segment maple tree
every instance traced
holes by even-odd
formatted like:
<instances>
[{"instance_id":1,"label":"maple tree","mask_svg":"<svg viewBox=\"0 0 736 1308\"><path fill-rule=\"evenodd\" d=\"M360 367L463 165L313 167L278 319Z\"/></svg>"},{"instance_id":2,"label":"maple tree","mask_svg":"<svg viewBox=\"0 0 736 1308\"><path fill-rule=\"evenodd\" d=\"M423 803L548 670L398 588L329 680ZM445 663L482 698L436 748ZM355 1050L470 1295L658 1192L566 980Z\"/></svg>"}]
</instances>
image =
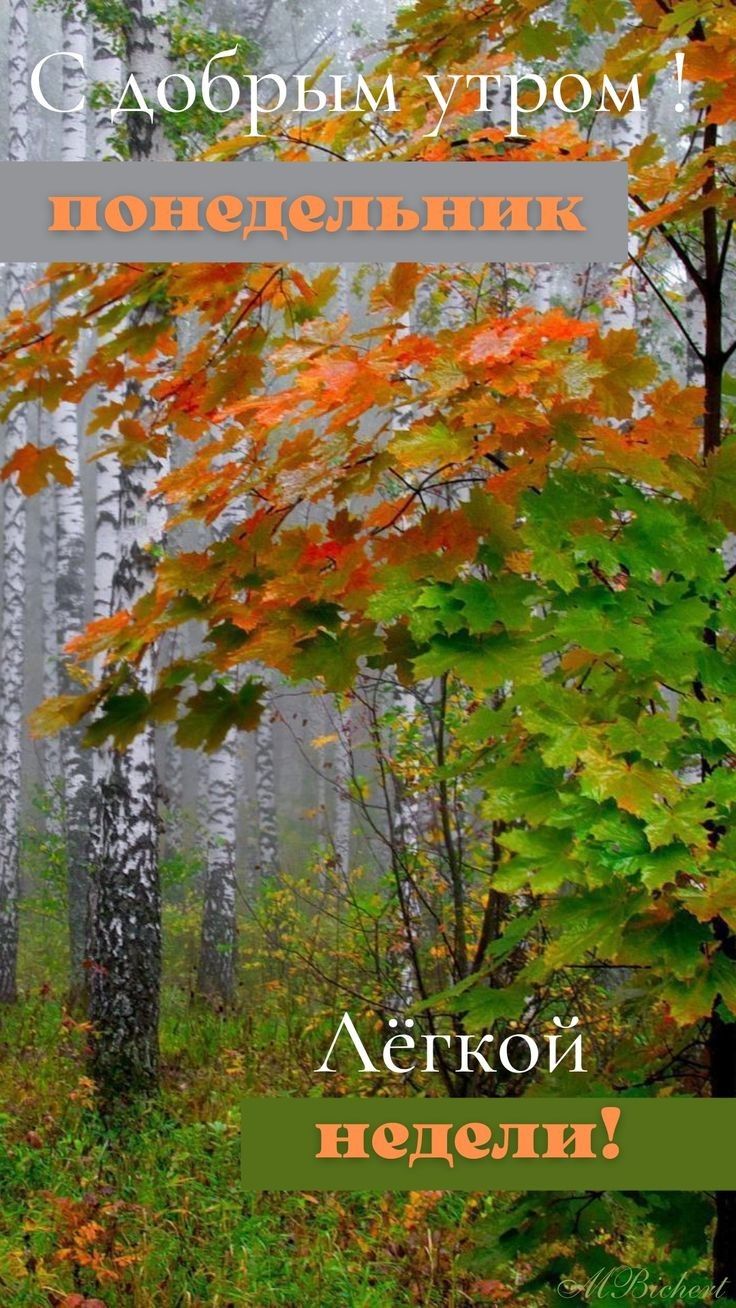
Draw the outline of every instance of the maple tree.
<instances>
[{"instance_id":1,"label":"maple tree","mask_svg":"<svg viewBox=\"0 0 736 1308\"><path fill-rule=\"evenodd\" d=\"M594 318L559 308L536 314L488 271L396 265L371 291L372 323L360 330L329 312L336 274L273 266L57 266L48 272L57 317L41 302L6 325L0 360L7 412L27 400L53 404L97 394L90 425L128 465L187 442L192 456L158 482L174 523L214 524L229 510L238 524L200 549L153 555L151 587L129 608L91 625L70 651L80 662L104 655L103 679L38 711L37 729L55 729L89 716L88 743L127 746L152 722L176 722L179 744L216 750L232 727L252 729L264 702L257 664L337 694L363 695L367 676L390 669L402 686L439 685L442 753L431 760L443 818L442 787L456 783L478 791L492 835L487 886L470 894L450 836L445 849L454 892L449 993L419 995L425 1009L444 1004L468 1026L518 1018L534 993L540 1010L577 973L592 985L613 970L626 970L615 1002L628 1023L652 1020L659 1034L643 1077L632 1069L625 1084L656 1086L673 1074L695 1091L736 1096L736 880L732 871L736 726L732 705L736 600L727 544L734 529L734 449L727 369L735 350L725 306L733 217L734 146L720 129L734 118L736 33L729 5L685 0L566 6L569 24L544 17L544 3L471 4L462 24L452 21L452 6L420 3L400 18L389 60L408 75L421 66L492 71L515 57L560 59L592 30L615 34L605 54L609 74L656 76L683 42L696 119L677 158L649 136L629 158L640 273L702 365L703 387L682 387L661 369L634 329L605 333ZM274 124L272 142L288 159L324 149L365 158L586 158L603 152L569 124L547 128L522 145L494 127L469 125L469 103L454 105L437 140L426 140L427 101L407 95L395 137L379 140L369 118ZM195 621L206 637L198 652L161 666L153 683L139 676L143 661L166 633ZM68 472L54 455L28 444L3 471L31 493ZM714 1274L735 1280L736 1216L732 1194L718 1195ZM702 303L702 341L659 276L663 258L674 258ZM177 348L176 323L194 312L199 338L186 352ZM234 134L212 149L217 157L238 155L253 143ZM441 311L451 294L464 305L461 324L444 325ZM73 348L93 328L99 341L76 369ZM142 414L137 392L145 388L153 403Z\"/></svg>"}]
</instances>

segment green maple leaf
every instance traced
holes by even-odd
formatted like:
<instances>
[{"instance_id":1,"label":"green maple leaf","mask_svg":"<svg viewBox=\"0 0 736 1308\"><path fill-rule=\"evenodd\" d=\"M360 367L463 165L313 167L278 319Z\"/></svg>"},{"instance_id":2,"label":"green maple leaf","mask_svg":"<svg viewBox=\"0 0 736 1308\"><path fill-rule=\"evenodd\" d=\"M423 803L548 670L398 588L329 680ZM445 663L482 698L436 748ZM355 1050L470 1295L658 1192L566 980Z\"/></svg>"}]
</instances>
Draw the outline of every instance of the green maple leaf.
<instances>
[{"instance_id":1,"label":"green maple leaf","mask_svg":"<svg viewBox=\"0 0 736 1308\"><path fill-rule=\"evenodd\" d=\"M207 752L213 752L223 743L231 729L252 730L257 726L263 711L263 686L257 681L250 680L236 691L232 691L220 683L209 689L200 690L187 701L187 713L179 722L176 733L176 743L189 748L204 747Z\"/></svg>"},{"instance_id":2,"label":"green maple leaf","mask_svg":"<svg viewBox=\"0 0 736 1308\"><path fill-rule=\"evenodd\" d=\"M543 19L534 23L528 22L521 27L515 37L514 42L515 46L522 58L529 60L542 59L555 56L559 50L560 38L560 29L556 23L547 19Z\"/></svg>"},{"instance_id":3,"label":"green maple leaf","mask_svg":"<svg viewBox=\"0 0 736 1308\"><path fill-rule=\"evenodd\" d=\"M151 705L148 695L140 691L133 691L128 693L112 695L106 702L102 715L90 724L85 735L85 744L95 747L101 745L110 736L119 748L126 748L146 725Z\"/></svg>"},{"instance_id":4,"label":"green maple leaf","mask_svg":"<svg viewBox=\"0 0 736 1308\"><path fill-rule=\"evenodd\" d=\"M569 13L578 20L585 32L591 34L597 31L613 33L617 30L617 26L626 15L626 5L623 0L596 0L595 4L591 4L589 0L570 0Z\"/></svg>"}]
</instances>

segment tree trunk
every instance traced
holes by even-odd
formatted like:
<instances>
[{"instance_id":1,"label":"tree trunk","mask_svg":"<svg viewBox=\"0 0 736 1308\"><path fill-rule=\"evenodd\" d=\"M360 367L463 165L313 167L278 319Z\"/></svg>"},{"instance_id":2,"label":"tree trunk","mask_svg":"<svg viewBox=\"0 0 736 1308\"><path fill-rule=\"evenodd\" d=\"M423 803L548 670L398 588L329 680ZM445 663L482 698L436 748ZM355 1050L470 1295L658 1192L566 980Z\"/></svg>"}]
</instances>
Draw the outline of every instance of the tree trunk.
<instances>
[{"instance_id":1,"label":"tree trunk","mask_svg":"<svg viewBox=\"0 0 736 1308\"><path fill-rule=\"evenodd\" d=\"M153 727L148 726L125 751L109 750L98 799L100 825L91 928L90 1011L95 1030L92 1070L104 1101L154 1089L158 1072L158 1027L161 962L161 914L158 857L158 785ZM146 464L121 469L121 539L119 559L113 582L113 609L129 607L144 591L153 569L150 546L162 541L165 522L164 510L149 498L163 469L150 459ZM154 681L154 657L148 653L138 667L138 686L149 693Z\"/></svg>"},{"instance_id":2,"label":"tree trunk","mask_svg":"<svg viewBox=\"0 0 736 1308\"><path fill-rule=\"evenodd\" d=\"M96 620L112 615L112 594L120 528L120 471L118 457L112 453L100 454L105 442L100 441L95 462L95 509L94 534L95 548L93 590L93 616ZM91 960L93 951L91 928L96 915L96 877L93 872L99 867L101 818L100 809L102 782L109 765L108 750L104 748L92 750L92 800L86 861L89 875L86 954ZM95 23L92 34L94 80L96 84L110 88L113 95L121 88L122 63L115 53L108 33ZM114 157L114 130L108 110L100 106L94 113L94 156L98 163ZM94 677L99 679L102 669L102 660L99 656L94 662ZM116 390L109 396L112 403L122 399L122 390Z\"/></svg>"},{"instance_id":3,"label":"tree trunk","mask_svg":"<svg viewBox=\"0 0 736 1308\"><path fill-rule=\"evenodd\" d=\"M206 810L206 869L198 967L198 993L221 1008L227 1008L234 998L237 957L236 874L239 756L239 732L231 730L221 745L208 759ZM240 520L236 505L230 505L219 519L219 533L224 539Z\"/></svg>"},{"instance_id":4,"label":"tree trunk","mask_svg":"<svg viewBox=\"0 0 736 1308\"><path fill-rule=\"evenodd\" d=\"M703 211L702 222L704 274L700 278L700 289L704 300L705 328L704 374L705 390L703 452L706 459L720 447L722 436L722 392L725 361L723 346L723 287L724 265L716 207L707 207ZM719 1013L720 998L717 998L711 1015L709 1043L711 1094L715 1097L736 1098L736 1023L724 1022ZM716 1285L727 1279L729 1297L736 1297L736 1191L721 1191L716 1194L716 1225L713 1249L713 1269ZM736 936L721 917L713 921L714 933L728 959L736 959ZM704 129L703 148L706 154L718 145L718 126L710 122ZM707 164L703 194L706 199L717 189L713 165ZM716 638L714 631L705 630L706 643L714 642Z\"/></svg>"},{"instance_id":5,"label":"tree trunk","mask_svg":"<svg viewBox=\"0 0 736 1308\"><path fill-rule=\"evenodd\" d=\"M268 696L263 714L256 730L255 751L255 781L258 824L258 872L260 880L265 880L273 876L277 870L279 861L278 832L276 809L276 790L272 717L270 701Z\"/></svg>"},{"instance_id":6,"label":"tree trunk","mask_svg":"<svg viewBox=\"0 0 736 1308\"><path fill-rule=\"evenodd\" d=\"M3 818L0 838L0 1002L12 1002L17 994L18 911L23 699L26 537L25 498L11 479L4 484L3 497L4 516L1 648L3 673L0 712L0 812ZM9 157L14 163L26 160L28 152L28 12L26 0L10 0L8 41ZM25 303L25 268L16 264L6 267L7 310L22 314ZM6 458L26 442L26 422L24 410L16 407L6 426Z\"/></svg>"},{"instance_id":7,"label":"tree trunk","mask_svg":"<svg viewBox=\"0 0 736 1308\"><path fill-rule=\"evenodd\" d=\"M209 800L207 864L198 971L198 993L225 1006L231 1004L235 989L237 929L236 920L236 840L238 759L237 734L232 731L220 748L209 758Z\"/></svg>"},{"instance_id":8,"label":"tree trunk","mask_svg":"<svg viewBox=\"0 0 736 1308\"><path fill-rule=\"evenodd\" d=\"M57 629L57 487L55 483L46 489L40 499L40 545L41 593L42 691L44 699L54 698L60 694L59 660L59 643ZM49 800L49 807L46 821L47 829L58 835L62 830L62 793L61 740L55 733L41 742L41 759L42 783ZM53 444L52 416L41 411L39 425L44 446Z\"/></svg>"},{"instance_id":9,"label":"tree trunk","mask_svg":"<svg viewBox=\"0 0 736 1308\"><path fill-rule=\"evenodd\" d=\"M339 876L346 877L350 871L352 822L351 785L352 774L351 713L335 702L334 713L337 738L334 754L334 817L332 839L335 866ZM335 310L339 316L349 314L351 305L351 280L349 268L344 266L340 268ZM338 12L337 36L338 50L347 49L347 35L344 10L341 6Z\"/></svg>"},{"instance_id":10,"label":"tree trunk","mask_svg":"<svg viewBox=\"0 0 736 1308\"><path fill-rule=\"evenodd\" d=\"M127 72L135 75L147 104L158 104L156 92L159 81L169 72L168 63L169 40L165 25L169 0L127 0L126 36ZM127 114L128 145L132 161L164 161L172 156L162 128L162 115L154 115L153 120L146 112Z\"/></svg>"},{"instance_id":11,"label":"tree trunk","mask_svg":"<svg viewBox=\"0 0 736 1308\"><path fill-rule=\"evenodd\" d=\"M402 775L398 768L394 775L394 874L396 883L401 931L395 950L398 967L398 1012L410 1009L419 997L424 997L419 966L419 942L422 932L422 909L415 882L421 838L427 826L427 816L423 809L418 787L418 777ZM398 685L395 691L398 722L409 724L417 718L417 701L411 692Z\"/></svg>"},{"instance_id":12,"label":"tree trunk","mask_svg":"<svg viewBox=\"0 0 736 1308\"><path fill-rule=\"evenodd\" d=\"M607 282L615 288L613 297L605 307L603 320L606 330L621 330L633 328L636 324L637 308L635 294L636 267L632 264L623 268L613 265L609 268ZM643 110L638 119L633 114L614 118L611 125L612 144L624 161L643 138ZM640 242L637 232L629 232L629 247L634 258L638 254Z\"/></svg>"},{"instance_id":13,"label":"tree trunk","mask_svg":"<svg viewBox=\"0 0 736 1308\"><path fill-rule=\"evenodd\" d=\"M92 53L93 77L96 85L110 89L110 98L117 104L121 87L122 64L116 53L109 32L95 23L92 33ZM98 162L115 159L115 138L116 132L110 116L110 107L103 102L106 97L101 97L102 102L95 107L93 120L94 142L94 158Z\"/></svg>"},{"instance_id":14,"label":"tree trunk","mask_svg":"<svg viewBox=\"0 0 736 1308\"><path fill-rule=\"evenodd\" d=\"M79 420L77 405L64 401L54 413L53 439L73 475L72 485L58 487L56 491L57 519L57 568L56 599L58 646L62 653L69 640L85 628L85 522L80 481ZM92 779L91 757L81 744L81 730L66 730L61 739L67 860L68 918L70 953L70 995L73 1005L82 1003L86 986L85 962L87 933L88 870L88 835ZM85 159L87 150L86 119L82 114L64 114L62 121L62 162L75 162ZM63 47L66 52L84 56L86 49L86 33L83 21L72 12L63 18ZM84 89L84 71L76 60L64 59L64 103L77 103ZM61 688L64 693L73 693L75 686L62 661Z\"/></svg>"},{"instance_id":15,"label":"tree trunk","mask_svg":"<svg viewBox=\"0 0 736 1308\"><path fill-rule=\"evenodd\" d=\"M544 264L537 267L533 288L533 301L535 310L540 313L547 313L551 307L555 278L555 270L552 264Z\"/></svg>"},{"instance_id":16,"label":"tree trunk","mask_svg":"<svg viewBox=\"0 0 736 1308\"><path fill-rule=\"evenodd\" d=\"M736 1023L724 1021L716 1004L711 1019L709 1043L711 1095L717 1098L736 1099ZM715 1284L720 1285L725 1279L728 1283L726 1294L729 1299L736 1298L736 1191L722 1191L716 1193L716 1211L717 1217L713 1249L713 1275ZM717 919L716 932L722 942L721 947L730 960L736 959L736 937L721 919Z\"/></svg>"},{"instance_id":17,"label":"tree trunk","mask_svg":"<svg viewBox=\"0 0 736 1308\"><path fill-rule=\"evenodd\" d=\"M351 792L352 766L351 717L349 712L335 707L338 740L335 745L334 768L335 799L333 839L335 863L338 872L345 878L349 873L351 860L352 813Z\"/></svg>"},{"instance_id":18,"label":"tree trunk","mask_svg":"<svg viewBox=\"0 0 736 1308\"><path fill-rule=\"evenodd\" d=\"M176 742L176 734L174 728L168 728L159 741L159 756L162 760L164 781L161 790L163 805L165 812L164 857L176 856L183 848L185 836L183 819L184 799L184 774L181 748Z\"/></svg>"},{"instance_id":19,"label":"tree trunk","mask_svg":"<svg viewBox=\"0 0 736 1308\"><path fill-rule=\"evenodd\" d=\"M99 841L92 896L90 1010L95 1029L92 1068L103 1103L155 1089L158 1076L158 1030L161 965L161 912L158 857L158 784L153 727L146 728L125 751L110 751L104 758L104 769L99 784ZM112 610L130 607L148 588L154 565L151 547L162 543L166 514L151 492L165 469L162 461L150 455L143 463L120 469L120 536L112 584ZM148 101L155 104L155 86L167 72L168 37L162 22L166 6L158 0L130 0L126 27L127 65ZM161 160L168 156L158 117L153 124L145 114L129 114L129 148L133 160ZM155 671L153 654L146 655L137 669L138 684L145 693L152 689ZM139 416L143 416L151 398L139 394ZM154 306L141 312L151 316L161 311Z\"/></svg>"}]
</instances>

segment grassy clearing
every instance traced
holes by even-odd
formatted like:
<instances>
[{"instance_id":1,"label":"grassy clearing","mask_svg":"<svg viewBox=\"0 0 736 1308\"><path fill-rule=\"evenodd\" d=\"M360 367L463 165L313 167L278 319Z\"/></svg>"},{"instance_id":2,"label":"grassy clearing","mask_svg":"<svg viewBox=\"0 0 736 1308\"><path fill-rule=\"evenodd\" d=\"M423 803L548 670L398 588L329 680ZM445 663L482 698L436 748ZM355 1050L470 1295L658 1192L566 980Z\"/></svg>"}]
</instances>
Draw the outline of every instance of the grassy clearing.
<instances>
[{"instance_id":1,"label":"grassy clearing","mask_svg":"<svg viewBox=\"0 0 736 1308\"><path fill-rule=\"evenodd\" d=\"M111 1124L101 1124L92 1104L92 1089L83 1072L88 1029L65 1012L61 996L42 975L49 970L49 951L36 946L24 959L28 985L20 1004L0 1015L0 1194L0 1300L5 1308L78 1307L89 1299L110 1308L161 1305L246 1305L257 1308L401 1308L404 1304L449 1307L480 1301L463 1260L479 1210L477 1199L429 1192L402 1196L277 1194L254 1197L242 1193L239 1180L238 1103L241 1093L306 1093L310 1087L306 1074L315 1050L292 1045L278 1016L285 997L278 990L254 992L259 998L226 1018L192 1005L185 985L166 984L162 1019L163 1087L159 1099Z\"/></svg>"}]
</instances>

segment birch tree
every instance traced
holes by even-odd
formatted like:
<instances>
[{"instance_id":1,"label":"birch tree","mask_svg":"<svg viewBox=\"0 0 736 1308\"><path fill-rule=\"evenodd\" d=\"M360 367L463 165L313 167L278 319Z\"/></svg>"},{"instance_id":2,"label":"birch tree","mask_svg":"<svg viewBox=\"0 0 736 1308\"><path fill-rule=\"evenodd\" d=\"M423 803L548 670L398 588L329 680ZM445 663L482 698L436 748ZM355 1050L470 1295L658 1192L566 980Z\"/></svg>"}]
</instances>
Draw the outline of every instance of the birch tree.
<instances>
[{"instance_id":1,"label":"birch tree","mask_svg":"<svg viewBox=\"0 0 736 1308\"><path fill-rule=\"evenodd\" d=\"M100 439L96 452L95 469L93 616L96 621L112 614L112 595L120 525L120 471L118 456L107 448L104 439ZM92 795L90 827L88 837L87 865L91 873L88 889L87 938L86 954L91 961L95 950L94 931L97 909L97 870L101 856L101 813L102 783L109 766L109 747L103 747L92 752ZM92 52L94 79L98 88L120 89L123 64L115 51L111 32L95 21L92 28ZM98 91L99 102L95 108L93 124L93 144L95 161L103 162L115 154L115 133L111 120L109 107L105 108L106 94ZM114 401L122 397L118 391L109 397ZM100 662L98 658L95 669L97 674L100 670Z\"/></svg>"},{"instance_id":2,"label":"birch tree","mask_svg":"<svg viewBox=\"0 0 736 1308\"><path fill-rule=\"evenodd\" d=\"M276 784L271 697L269 693L264 712L255 732L255 782L258 825L258 870L260 878L268 879L278 870L279 856L276 793Z\"/></svg>"},{"instance_id":3,"label":"birch tree","mask_svg":"<svg viewBox=\"0 0 736 1308\"><path fill-rule=\"evenodd\" d=\"M161 913L158 856L158 788L154 728L149 726L128 749L107 754L99 794L100 827L90 944L91 950L90 1012L96 1033L92 1066L103 1100L124 1093L146 1092L155 1087L158 1073L158 1030L161 959ZM162 460L152 455L135 465L119 468L119 539L112 581L112 610L130 607L146 590L153 568L153 550L164 539L165 511L151 494L164 469ZM168 43L165 0L131 0L124 29L127 72L135 77L147 101L155 102L155 87L167 71ZM128 143L132 160L159 161L169 157L159 118L151 122L146 114L128 115ZM154 674L154 654L151 650L136 668L141 690L151 690ZM138 417L143 419L152 402L148 392L138 392ZM139 311L138 322L149 320L161 311L155 305Z\"/></svg>"},{"instance_id":4,"label":"birch tree","mask_svg":"<svg viewBox=\"0 0 736 1308\"><path fill-rule=\"evenodd\" d=\"M77 404L63 401L53 414L53 441L72 473L71 485L57 487L55 494L57 519L56 563L57 567L56 598L58 645L62 652L70 639L82 631L85 619L85 522L80 480L79 421ZM68 877L68 912L70 955L70 988L73 999L81 999L85 984L84 962L86 947L88 829L91 797L92 768L89 753L82 748L79 731L66 731L62 737L63 791ZM69 56L63 60L63 104L76 104L84 93L85 76L82 63L87 46L85 25L79 12L72 10L64 12L62 23L64 53ZM61 160L66 164L85 159L87 151L86 117L82 114L65 113L62 118ZM62 660L61 689L70 693L74 687Z\"/></svg>"},{"instance_id":5,"label":"birch tree","mask_svg":"<svg viewBox=\"0 0 736 1308\"><path fill-rule=\"evenodd\" d=\"M119 463L116 454L98 449L96 462L94 599L93 597L93 615L95 619L106 617L111 613L113 576L116 562L120 504ZM121 62L114 49L110 32L95 22L92 34L93 75L97 86L119 89L121 82ZM102 162L114 155L115 135L109 108L105 108L103 95L94 115L94 154L97 162Z\"/></svg>"},{"instance_id":6,"label":"birch tree","mask_svg":"<svg viewBox=\"0 0 736 1308\"><path fill-rule=\"evenodd\" d=\"M350 870L351 852L352 820L351 786L352 774L351 714L337 705L336 710L336 730L337 740L335 745L334 764L335 805L333 841L336 867L342 876L347 877Z\"/></svg>"},{"instance_id":7,"label":"birch tree","mask_svg":"<svg viewBox=\"0 0 736 1308\"><path fill-rule=\"evenodd\" d=\"M636 326L637 306L636 299L637 281L636 262L639 251L639 241L637 232L631 231L629 235L631 262L622 268L613 265L607 270L615 294L610 295L604 310L604 324L608 330L622 330ZM644 110L637 115L632 114L614 118L611 124L611 143L621 159L626 160L645 135Z\"/></svg>"},{"instance_id":8,"label":"birch tree","mask_svg":"<svg viewBox=\"0 0 736 1308\"><path fill-rule=\"evenodd\" d=\"M23 703L26 539L25 498L12 478L3 484L3 565L1 645L3 671L0 710L0 810L3 822L0 837L0 1002L13 1002L17 993L18 912ZM11 0L9 10L8 53L9 161L22 162L28 158L28 8L26 0ZM6 296L9 312L22 314L25 303L25 268L10 264L6 269ZM26 420L23 408L16 408L8 420L6 431L6 456L10 456L26 442Z\"/></svg>"},{"instance_id":9,"label":"birch tree","mask_svg":"<svg viewBox=\"0 0 736 1308\"><path fill-rule=\"evenodd\" d=\"M59 643L57 633L57 508L56 482L41 497L39 533L40 555L40 607L41 611L42 677L44 698L52 698L60 693L59 660ZM50 802L47 814L47 827L60 831L61 815L60 809L62 773L61 764L61 741L59 735L41 742L41 780ZM53 421L51 416L41 412L39 416L39 425L44 445L53 444Z\"/></svg>"},{"instance_id":10,"label":"birch tree","mask_svg":"<svg viewBox=\"0 0 736 1308\"><path fill-rule=\"evenodd\" d=\"M334 708L336 742L334 754L334 808L333 849L336 868L341 876L346 877L350 869L351 847L352 811L350 792L352 768L350 712L336 702ZM335 311L340 319L350 313L351 281L348 268L343 265L339 271ZM338 9L336 32L336 42L338 53L342 59L347 59L347 18L344 6Z\"/></svg>"},{"instance_id":11,"label":"birch tree","mask_svg":"<svg viewBox=\"0 0 736 1308\"><path fill-rule=\"evenodd\" d=\"M231 1003L235 991L237 936L236 872L239 756L238 732L232 729L222 743L207 759L206 832L207 861L205 878L198 967L198 994L225 1007ZM229 531L237 526L239 514L231 505L219 523L223 539L228 537Z\"/></svg>"},{"instance_id":12,"label":"birch tree","mask_svg":"<svg viewBox=\"0 0 736 1308\"><path fill-rule=\"evenodd\" d=\"M220 748L208 758L208 792L207 867L203 908L198 971L198 993L226 1006L232 1001L235 989L237 931L236 908L236 836L238 753L236 732L231 732Z\"/></svg>"}]
</instances>

